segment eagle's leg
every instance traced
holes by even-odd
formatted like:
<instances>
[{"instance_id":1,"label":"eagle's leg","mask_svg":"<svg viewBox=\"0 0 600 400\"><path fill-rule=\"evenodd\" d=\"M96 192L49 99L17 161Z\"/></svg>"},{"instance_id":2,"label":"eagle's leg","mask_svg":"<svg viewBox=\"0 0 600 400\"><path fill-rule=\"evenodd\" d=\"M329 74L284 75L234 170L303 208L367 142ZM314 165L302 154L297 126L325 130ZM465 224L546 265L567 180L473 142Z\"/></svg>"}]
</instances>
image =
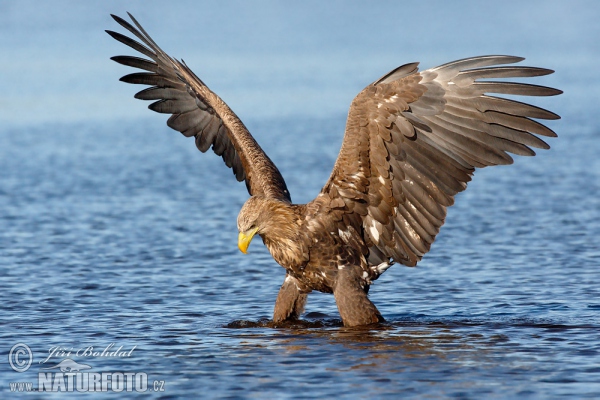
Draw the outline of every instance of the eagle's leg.
<instances>
[{"instance_id":1,"label":"eagle's leg","mask_svg":"<svg viewBox=\"0 0 600 400\"><path fill-rule=\"evenodd\" d=\"M385 321L377 309L367 296L369 286L362 281L361 277L362 273L362 269L357 266L343 266L338 272L334 288L334 295L339 312L345 326L349 327L354 326L366 325Z\"/></svg>"},{"instance_id":2,"label":"eagle's leg","mask_svg":"<svg viewBox=\"0 0 600 400\"><path fill-rule=\"evenodd\" d=\"M304 310L307 299L307 293L301 293L296 283L296 279L286 273L286 277L281 287L275 304L273 320L275 322L279 322L287 320L297 320Z\"/></svg>"}]
</instances>

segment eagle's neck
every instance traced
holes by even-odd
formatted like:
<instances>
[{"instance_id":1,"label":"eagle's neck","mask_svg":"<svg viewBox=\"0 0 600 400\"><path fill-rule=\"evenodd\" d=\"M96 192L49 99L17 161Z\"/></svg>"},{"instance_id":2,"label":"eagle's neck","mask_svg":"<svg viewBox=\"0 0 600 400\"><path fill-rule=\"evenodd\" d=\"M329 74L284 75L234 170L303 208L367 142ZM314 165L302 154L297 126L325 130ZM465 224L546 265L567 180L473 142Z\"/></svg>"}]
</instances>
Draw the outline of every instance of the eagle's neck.
<instances>
[{"instance_id":1,"label":"eagle's neck","mask_svg":"<svg viewBox=\"0 0 600 400\"><path fill-rule=\"evenodd\" d=\"M304 228L303 205L293 205L285 202L265 200L266 213L263 214L265 217L261 224L261 228L258 233L276 261L285 268L295 270L303 267L308 260L308 251L303 234L306 233Z\"/></svg>"}]
</instances>

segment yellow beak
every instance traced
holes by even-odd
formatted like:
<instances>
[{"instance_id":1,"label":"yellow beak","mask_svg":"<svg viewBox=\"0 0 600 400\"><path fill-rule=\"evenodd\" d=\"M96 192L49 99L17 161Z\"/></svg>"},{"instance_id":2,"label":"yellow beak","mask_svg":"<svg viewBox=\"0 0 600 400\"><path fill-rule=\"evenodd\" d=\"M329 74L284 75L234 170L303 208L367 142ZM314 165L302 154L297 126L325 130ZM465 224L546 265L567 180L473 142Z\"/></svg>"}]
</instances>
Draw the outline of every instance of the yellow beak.
<instances>
[{"instance_id":1,"label":"yellow beak","mask_svg":"<svg viewBox=\"0 0 600 400\"><path fill-rule=\"evenodd\" d=\"M238 238L238 246L241 252L245 254L247 253L247 250L253 237L256 233L258 229L259 228L255 228L245 232L240 232Z\"/></svg>"}]
</instances>

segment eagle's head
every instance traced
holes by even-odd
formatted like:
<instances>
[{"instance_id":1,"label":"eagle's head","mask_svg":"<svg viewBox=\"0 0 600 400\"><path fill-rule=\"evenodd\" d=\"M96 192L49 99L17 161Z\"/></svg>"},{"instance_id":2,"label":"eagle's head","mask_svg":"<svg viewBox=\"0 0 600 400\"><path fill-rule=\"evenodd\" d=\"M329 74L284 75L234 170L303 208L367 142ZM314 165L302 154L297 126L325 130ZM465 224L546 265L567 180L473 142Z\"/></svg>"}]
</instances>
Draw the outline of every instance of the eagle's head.
<instances>
[{"instance_id":1,"label":"eagle's head","mask_svg":"<svg viewBox=\"0 0 600 400\"><path fill-rule=\"evenodd\" d=\"M255 196L251 196L245 203L239 213L237 221L237 225L239 233L238 240L238 247L243 253L247 253L248 247L253 237L257 234L263 238L263 241L271 239L273 241L278 242L287 238L288 234L287 230L293 230L294 221L295 217L290 204L286 201L278 200L259 195Z\"/></svg>"},{"instance_id":2,"label":"eagle's head","mask_svg":"<svg viewBox=\"0 0 600 400\"><path fill-rule=\"evenodd\" d=\"M251 196L244 204L238 215L237 221L237 225L239 233L238 240L238 248L245 254L247 253L247 249L252 239L257 232L260 234L264 232L268 217L267 216L265 210L265 199L261 196Z\"/></svg>"}]
</instances>

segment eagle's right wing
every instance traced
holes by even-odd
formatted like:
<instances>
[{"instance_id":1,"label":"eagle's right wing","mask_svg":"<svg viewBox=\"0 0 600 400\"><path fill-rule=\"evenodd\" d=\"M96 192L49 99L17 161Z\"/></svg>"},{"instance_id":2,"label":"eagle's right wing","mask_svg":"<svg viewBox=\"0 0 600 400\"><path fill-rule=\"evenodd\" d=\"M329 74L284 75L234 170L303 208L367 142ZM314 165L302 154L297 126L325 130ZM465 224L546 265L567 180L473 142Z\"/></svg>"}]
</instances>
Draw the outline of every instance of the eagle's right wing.
<instances>
[{"instance_id":1,"label":"eagle's right wing","mask_svg":"<svg viewBox=\"0 0 600 400\"><path fill-rule=\"evenodd\" d=\"M143 42L143 44L117 32L107 31L112 37L146 56L152 60L129 56L117 56L111 58L118 63L148 71L129 74L120 79L125 82L152 86L137 93L136 98L146 100L159 100L149 105L151 110L161 113L172 114L166 123L172 128L179 131L187 137L195 137L196 145L200 151L205 152L212 146L214 152L222 157L227 166L232 168L238 181L245 181L250 195L261 195L286 201L291 201L285 182L277 168L254 139L244 125L231 109L196 76L184 63L170 57L160 49L130 13L129 15L136 27L119 17L111 15L117 22Z\"/></svg>"}]
</instances>

